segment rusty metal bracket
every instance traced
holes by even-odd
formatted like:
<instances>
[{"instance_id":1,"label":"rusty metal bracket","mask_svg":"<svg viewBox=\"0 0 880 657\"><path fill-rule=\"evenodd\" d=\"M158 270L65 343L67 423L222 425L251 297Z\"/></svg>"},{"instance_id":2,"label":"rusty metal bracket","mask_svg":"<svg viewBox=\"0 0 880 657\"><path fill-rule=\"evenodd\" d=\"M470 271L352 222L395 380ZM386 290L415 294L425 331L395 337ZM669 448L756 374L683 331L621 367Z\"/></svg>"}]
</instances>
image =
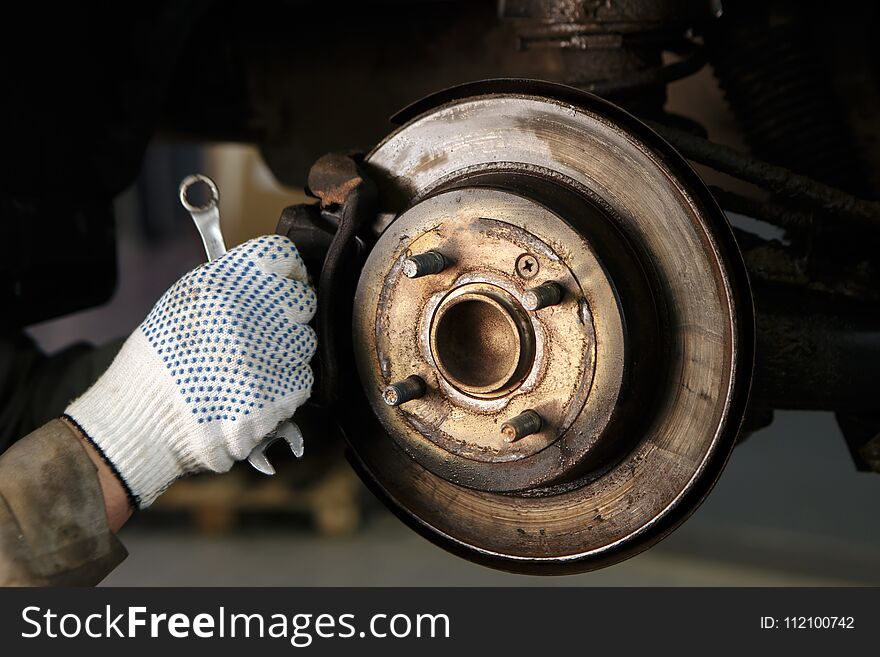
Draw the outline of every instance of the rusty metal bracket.
<instances>
[{"instance_id":1,"label":"rusty metal bracket","mask_svg":"<svg viewBox=\"0 0 880 657\"><path fill-rule=\"evenodd\" d=\"M377 193L374 183L364 175L355 156L332 153L322 157L313 165L308 178L308 192L319 200L318 204L292 206L284 210L276 231L294 238L303 237L304 258L313 271L317 260L324 253L317 285L319 303L315 321L318 344L317 359L319 370L310 405L329 412L340 397L340 368L345 367L340 340L350 342L349 332L352 295L360 267L362 249L358 249L358 234L361 227L374 217Z\"/></svg>"}]
</instances>

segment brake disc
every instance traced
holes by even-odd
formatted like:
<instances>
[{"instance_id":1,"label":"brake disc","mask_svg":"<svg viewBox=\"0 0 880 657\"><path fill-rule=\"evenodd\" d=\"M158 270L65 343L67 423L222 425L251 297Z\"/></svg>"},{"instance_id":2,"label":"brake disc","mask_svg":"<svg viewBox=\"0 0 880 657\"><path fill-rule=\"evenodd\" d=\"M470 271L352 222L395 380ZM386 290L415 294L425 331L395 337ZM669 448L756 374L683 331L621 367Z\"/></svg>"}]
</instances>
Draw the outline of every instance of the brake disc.
<instances>
[{"instance_id":1,"label":"brake disc","mask_svg":"<svg viewBox=\"0 0 880 657\"><path fill-rule=\"evenodd\" d=\"M633 117L599 98L550 84L497 81L450 90L413 106L401 116L406 122L366 156L366 169L379 187L381 213L372 228L377 239L363 267L354 301L353 336L356 363L371 414L348 437L360 476L402 517L428 538L467 558L499 568L532 573L577 572L607 565L644 550L682 522L700 503L718 477L735 442L751 379L753 316L745 269L726 219L699 178L670 146Z\"/></svg>"}]
</instances>

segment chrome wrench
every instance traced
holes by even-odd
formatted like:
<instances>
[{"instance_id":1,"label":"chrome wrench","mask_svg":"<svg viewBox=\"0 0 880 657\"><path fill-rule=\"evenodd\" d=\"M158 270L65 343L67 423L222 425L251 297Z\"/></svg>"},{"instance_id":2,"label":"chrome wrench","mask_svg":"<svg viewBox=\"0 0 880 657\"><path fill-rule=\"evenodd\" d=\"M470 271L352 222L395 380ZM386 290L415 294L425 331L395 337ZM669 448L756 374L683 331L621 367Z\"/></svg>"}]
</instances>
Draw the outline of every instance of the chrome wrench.
<instances>
[{"instance_id":1,"label":"chrome wrench","mask_svg":"<svg viewBox=\"0 0 880 657\"><path fill-rule=\"evenodd\" d=\"M191 215L203 242L209 263L225 254L227 250L220 226L219 201L219 191L213 180L203 174L195 174L185 177L179 186L179 196L181 204ZM296 457L301 458L304 452L304 443L302 434L298 426L290 420L281 422L276 429L266 435L250 453L247 460L255 469L267 475L273 475L276 471L265 454L268 447L279 440L285 440ZM210 199L203 205L195 205L189 200L188 191L197 184L205 184L210 192Z\"/></svg>"}]
</instances>

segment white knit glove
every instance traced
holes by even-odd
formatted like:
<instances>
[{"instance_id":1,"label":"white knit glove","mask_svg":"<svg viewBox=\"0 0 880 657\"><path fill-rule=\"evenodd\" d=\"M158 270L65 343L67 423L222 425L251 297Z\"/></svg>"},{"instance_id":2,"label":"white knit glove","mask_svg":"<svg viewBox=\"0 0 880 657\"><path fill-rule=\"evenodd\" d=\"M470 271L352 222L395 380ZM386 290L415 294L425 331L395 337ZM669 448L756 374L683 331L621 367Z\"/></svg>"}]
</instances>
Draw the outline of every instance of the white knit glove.
<instances>
[{"instance_id":1,"label":"white knit glove","mask_svg":"<svg viewBox=\"0 0 880 657\"><path fill-rule=\"evenodd\" d=\"M177 478L198 471L224 472L248 454L280 422L292 416L309 396L314 378L308 364L316 349L316 335L307 324L315 314L315 291L308 285L306 268L293 243L285 237L270 234L247 242L185 275L164 294L141 325L132 333L107 371L86 393L69 405L65 412L93 444L125 485L134 506L146 508Z\"/></svg>"}]
</instances>

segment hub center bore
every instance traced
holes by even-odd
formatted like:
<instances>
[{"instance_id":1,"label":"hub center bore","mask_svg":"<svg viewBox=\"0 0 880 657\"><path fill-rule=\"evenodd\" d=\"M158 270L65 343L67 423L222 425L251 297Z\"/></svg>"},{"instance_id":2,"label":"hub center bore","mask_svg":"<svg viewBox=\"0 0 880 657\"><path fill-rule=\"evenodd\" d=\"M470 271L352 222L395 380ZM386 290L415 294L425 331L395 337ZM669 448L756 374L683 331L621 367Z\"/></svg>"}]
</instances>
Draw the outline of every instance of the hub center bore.
<instances>
[{"instance_id":1,"label":"hub center bore","mask_svg":"<svg viewBox=\"0 0 880 657\"><path fill-rule=\"evenodd\" d=\"M433 318L430 336L432 355L439 370L449 383L465 393L477 396L491 396L503 394L521 382L534 363L534 333L530 322L520 305L504 291L491 285L478 285L459 288L446 297L439 305Z\"/></svg>"}]
</instances>

